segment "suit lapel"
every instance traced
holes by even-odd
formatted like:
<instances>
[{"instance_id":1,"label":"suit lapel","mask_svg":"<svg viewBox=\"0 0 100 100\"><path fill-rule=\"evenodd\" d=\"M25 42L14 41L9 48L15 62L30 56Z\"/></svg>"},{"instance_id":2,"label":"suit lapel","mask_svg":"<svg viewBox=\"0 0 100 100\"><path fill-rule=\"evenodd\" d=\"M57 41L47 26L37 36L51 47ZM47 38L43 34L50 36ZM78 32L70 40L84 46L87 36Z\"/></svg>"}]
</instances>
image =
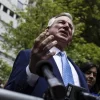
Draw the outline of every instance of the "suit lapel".
<instances>
[{"instance_id":1,"label":"suit lapel","mask_svg":"<svg viewBox=\"0 0 100 100\"><path fill-rule=\"evenodd\" d=\"M62 83L63 81L58 68L55 61L54 60L52 56L48 61L52 64L53 69L53 73L56 78L58 78L58 81L59 79ZM28 59L29 59L31 54L31 50L28 50Z\"/></svg>"},{"instance_id":2,"label":"suit lapel","mask_svg":"<svg viewBox=\"0 0 100 100\"><path fill-rule=\"evenodd\" d=\"M49 62L52 64L53 68L53 73L56 78L63 83L63 81L58 68L55 61L54 61L53 57L49 59Z\"/></svg>"},{"instance_id":3,"label":"suit lapel","mask_svg":"<svg viewBox=\"0 0 100 100\"><path fill-rule=\"evenodd\" d=\"M89 91L88 88L88 86L87 86L85 78L83 74L77 65L75 65L75 64L68 56L69 61L71 62L75 69L79 77L80 83L81 86L85 88Z\"/></svg>"}]
</instances>

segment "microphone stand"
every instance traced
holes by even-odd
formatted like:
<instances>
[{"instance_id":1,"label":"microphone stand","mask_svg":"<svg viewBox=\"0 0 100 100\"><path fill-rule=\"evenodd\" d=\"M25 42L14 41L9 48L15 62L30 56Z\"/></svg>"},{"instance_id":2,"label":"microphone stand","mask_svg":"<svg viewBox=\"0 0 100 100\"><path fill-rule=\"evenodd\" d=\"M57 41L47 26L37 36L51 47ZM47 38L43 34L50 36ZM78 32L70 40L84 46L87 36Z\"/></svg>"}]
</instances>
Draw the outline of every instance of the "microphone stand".
<instances>
[{"instance_id":1,"label":"microphone stand","mask_svg":"<svg viewBox=\"0 0 100 100\"><path fill-rule=\"evenodd\" d=\"M51 96L52 100L64 100L66 93L66 89L64 85L53 75L52 70L52 66L47 60L43 60L39 62L38 62L36 66L37 70L36 68L36 71L39 76L45 77L49 85L49 90L48 88L47 93ZM45 94L44 98L48 98L47 94L46 96Z\"/></svg>"}]
</instances>

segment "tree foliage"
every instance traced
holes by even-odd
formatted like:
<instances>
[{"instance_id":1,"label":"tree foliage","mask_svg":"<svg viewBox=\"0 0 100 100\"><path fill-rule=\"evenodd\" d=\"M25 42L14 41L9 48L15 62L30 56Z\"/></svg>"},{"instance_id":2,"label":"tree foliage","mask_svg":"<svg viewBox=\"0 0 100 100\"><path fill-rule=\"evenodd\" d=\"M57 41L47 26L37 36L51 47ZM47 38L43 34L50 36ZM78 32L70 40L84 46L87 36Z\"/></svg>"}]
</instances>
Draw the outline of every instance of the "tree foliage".
<instances>
[{"instance_id":1,"label":"tree foliage","mask_svg":"<svg viewBox=\"0 0 100 100\"><path fill-rule=\"evenodd\" d=\"M2 82L2 84L5 84L8 79L12 68L10 67L12 66L10 66L5 62L1 59L0 60L0 79Z\"/></svg>"},{"instance_id":2,"label":"tree foliage","mask_svg":"<svg viewBox=\"0 0 100 100\"><path fill-rule=\"evenodd\" d=\"M99 40L100 36L100 0L38 0L35 6L29 5L26 10L26 12L20 12L19 14L21 18L19 21L20 23L18 27L16 28L12 28L10 24L10 26L7 30L7 32L3 34L3 38L6 40L3 46L7 49L15 48L15 52L19 52L22 48L23 49L31 48L34 42L34 39L46 28L48 20L53 16L62 12L68 12L72 14L74 23L75 25L75 35L74 33L72 44L68 47L70 48L66 48L66 52L67 51L69 56L79 65L81 66L82 62L91 61L98 64L99 66L100 62L100 59L99 61L100 55L100 44Z\"/></svg>"},{"instance_id":3,"label":"tree foliage","mask_svg":"<svg viewBox=\"0 0 100 100\"><path fill-rule=\"evenodd\" d=\"M23 13L25 12L21 12L19 13L21 17L21 19L19 19L20 24L16 29L12 27L8 27L7 32L4 34L3 35L5 40L6 40L4 45L3 46L7 49L16 48L16 51L19 51L21 49L31 48L33 44L34 40L34 38L35 38L47 27L47 23L48 19L60 12L60 8L58 7L57 6L57 5L50 0L39 0L35 6L34 8L32 5L29 5L27 9L26 8L27 12Z\"/></svg>"}]
</instances>

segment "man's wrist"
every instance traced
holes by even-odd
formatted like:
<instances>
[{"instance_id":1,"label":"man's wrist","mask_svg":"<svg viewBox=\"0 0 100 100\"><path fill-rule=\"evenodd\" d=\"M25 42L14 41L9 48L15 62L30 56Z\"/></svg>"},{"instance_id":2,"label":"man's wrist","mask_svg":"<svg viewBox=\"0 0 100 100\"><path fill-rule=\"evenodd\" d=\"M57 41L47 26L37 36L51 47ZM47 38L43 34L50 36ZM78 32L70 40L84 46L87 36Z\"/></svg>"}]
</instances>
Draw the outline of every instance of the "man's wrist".
<instances>
[{"instance_id":1,"label":"man's wrist","mask_svg":"<svg viewBox=\"0 0 100 100\"><path fill-rule=\"evenodd\" d=\"M29 68L29 64L26 68L27 80L27 81L30 86L34 86L35 82L38 80L39 76L35 74L31 73L30 69Z\"/></svg>"}]
</instances>

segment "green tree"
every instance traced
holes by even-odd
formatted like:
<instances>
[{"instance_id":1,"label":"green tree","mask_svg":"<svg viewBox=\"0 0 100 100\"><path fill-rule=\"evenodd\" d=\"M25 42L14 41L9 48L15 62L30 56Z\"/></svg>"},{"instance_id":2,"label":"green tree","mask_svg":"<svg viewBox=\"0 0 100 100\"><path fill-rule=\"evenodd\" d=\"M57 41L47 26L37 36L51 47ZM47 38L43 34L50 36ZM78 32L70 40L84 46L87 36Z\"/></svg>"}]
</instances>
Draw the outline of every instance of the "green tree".
<instances>
[{"instance_id":1,"label":"green tree","mask_svg":"<svg viewBox=\"0 0 100 100\"><path fill-rule=\"evenodd\" d=\"M1 59L0 60L0 80L2 80L2 83L5 84L8 79L12 68L10 67L12 66L10 66L5 62Z\"/></svg>"},{"instance_id":2,"label":"green tree","mask_svg":"<svg viewBox=\"0 0 100 100\"><path fill-rule=\"evenodd\" d=\"M61 12L61 8L58 7L57 4L53 3L52 0L38 0L38 1L35 7L34 7L31 5L28 6L26 10L26 12L21 12L19 13L21 17L19 20L20 24L17 28L13 28L10 23L9 27L7 28L7 32L3 34L3 37L5 41L4 42L3 48L4 47L6 49L16 48L16 51L14 52L17 52L22 49L31 48L33 44L34 40L34 38L36 38L47 26L47 22L50 17L56 15L56 14Z\"/></svg>"},{"instance_id":3,"label":"green tree","mask_svg":"<svg viewBox=\"0 0 100 100\"><path fill-rule=\"evenodd\" d=\"M71 46L67 49L66 50L68 53L80 67L82 62L91 61L98 64L99 66L100 64L100 59L99 61L100 55L100 44L99 40L100 36L100 27L99 29L100 25L100 0L94 0L96 1L92 0L55 0L60 3L58 4L60 5L64 8L63 9L69 12L73 15L75 27L75 32L73 41Z\"/></svg>"},{"instance_id":4,"label":"green tree","mask_svg":"<svg viewBox=\"0 0 100 100\"><path fill-rule=\"evenodd\" d=\"M3 34L3 38L6 40L3 46L7 48L4 49L8 49L15 48L15 52L18 52L19 50L24 49L31 48L34 42L34 38L35 38L46 28L49 17L50 18L53 16L62 12L68 12L72 14L73 15L73 19L75 26L75 32L71 46L68 47L70 48L66 48L66 50L68 53L68 55L72 57L77 64L81 66L81 63L84 62L88 61L92 61L98 64L99 66L100 62L100 59L99 61L100 55L100 44L99 40L100 36L100 0L59 0L38 0L36 5L34 7L30 5L28 7L26 10L26 12L21 12L20 14L20 18L21 16L22 20L20 20L20 25L16 28L15 29L10 26L7 30L7 32ZM24 18L24 22L23 20Z\"/></svg>"}]
</instances>

